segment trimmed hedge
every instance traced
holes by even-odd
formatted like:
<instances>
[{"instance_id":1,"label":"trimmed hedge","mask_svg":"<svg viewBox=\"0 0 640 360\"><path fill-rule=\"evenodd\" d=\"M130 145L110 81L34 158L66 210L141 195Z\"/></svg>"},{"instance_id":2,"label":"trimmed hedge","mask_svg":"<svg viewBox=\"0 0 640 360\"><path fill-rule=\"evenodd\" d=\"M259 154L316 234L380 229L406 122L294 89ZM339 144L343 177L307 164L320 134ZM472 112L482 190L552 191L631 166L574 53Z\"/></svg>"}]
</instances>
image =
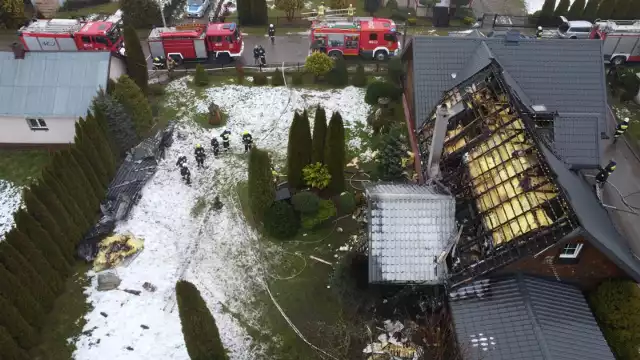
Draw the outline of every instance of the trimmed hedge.
<instances>
[{"instance_id":1,"label":"trimmed hedge","mask_svg":"<svg viewBox=\"0 0 640 360\"><path fill-rule=\"evenodd\" d=\"M340 211L344 214L348 214L352 213L355 209L356 207L356 203L355 196L350 192L344 192L339 195L338 203Z\"/></svg>"},{"instance_id":2,"label":"trimmed hedge","mask_svg":"<svg viewBox=\"0 0 640 360\"><path fill-rule=\"evenodd\" d=\"M255 147L253 147L249 154L248 179L248 191L250 206L254 218L258 221L262 221L265 211L273 202L275 198L275 190L273 184L273 177L271 169L271 162L268 153Z\"/></svg>"},{"instance_id":3,"label":"trimmed hedge","mask_svg":"<svg viewBox=\"0 0 640 360\"><path fill-rule=\"evenodd\" d=\"M311 215L302 215L302 227L307 230L313 229L321 225L332 217L336 215L337 212L334 203L330 200L321 200L319 206L318 210L315 214Z\"/></svg>"},{"instance_id":4,"label":"trimmed hedge","mask_svg":"<svg viewBox=\"0 0 640 360\"><path fill-rule=\"evenodd\" d=\"M320 203L320 199L315 193L307 191L303 191L293 195L291 200L295 210L303 214L314 214L318 211Z\"/></svg>"},{"instance_id":5,"label":"trimmed hedge","mask_svg":"<svg viewBox=\"0 0 640 360\"><path fill-rule=\"evenodd\" d=\"M265 231L271 236L277 239L281 239L282 240L291 238L296 234L300 226L300 221L292 206L282 200L274 203L265 211L264 218L264 223Z\"/></svg>"}]
</instances>

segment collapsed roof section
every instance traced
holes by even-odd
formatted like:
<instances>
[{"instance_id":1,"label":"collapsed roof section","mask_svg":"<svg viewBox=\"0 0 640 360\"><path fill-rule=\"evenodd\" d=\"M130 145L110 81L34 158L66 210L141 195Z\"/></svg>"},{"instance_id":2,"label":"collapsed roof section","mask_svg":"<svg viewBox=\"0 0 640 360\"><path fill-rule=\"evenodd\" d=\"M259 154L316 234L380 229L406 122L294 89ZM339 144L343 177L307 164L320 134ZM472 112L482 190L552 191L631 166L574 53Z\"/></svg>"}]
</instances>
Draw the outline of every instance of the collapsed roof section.
<instances>
[{"instance_id":1,"label":"collapsed roof section","mask_svg":"<svg viewBox=\"0 0 640 360\"><path fill-rule=\"evenodd\" d=\"M421 186L405 184L378 184L366 188L368 200L369 283L382 283L405 284L413 283L436 284L443 284L446 277L445 255L447 249L451 247L456 233L455 204L453 196L434 186Z\"/></svg>"},{"instance_id":2,"label":"collapsed roof section","mask_svg":"<svg viewBox=\"0 0 640 360\"><path fill-rule=\"evenodd\" d=\"M575 231L579 226L574 213L556 182L545 157L540 151L544 139L552 135L554 114L529 112L508 84L508 79L497 62L493 61L447 92L438 106L445 104L456 112L449 118L440 167L444 182L456 197L456 218L463 227L462 236L450 255L449 262L452 287L517 260L527 253L536 253ZM422 152L428 151L435 123L435 109L431 120L425 124L418 138Z\"/></svg>"}]
</instances>

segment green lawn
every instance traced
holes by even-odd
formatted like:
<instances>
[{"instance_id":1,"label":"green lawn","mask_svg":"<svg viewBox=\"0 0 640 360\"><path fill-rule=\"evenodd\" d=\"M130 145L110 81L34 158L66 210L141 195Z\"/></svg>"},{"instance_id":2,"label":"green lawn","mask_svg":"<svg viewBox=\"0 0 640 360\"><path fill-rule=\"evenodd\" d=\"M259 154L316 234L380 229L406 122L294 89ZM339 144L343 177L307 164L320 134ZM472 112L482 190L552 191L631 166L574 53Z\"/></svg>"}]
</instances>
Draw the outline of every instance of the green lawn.
<instances>
[{"instance_id":1,"label":"green lawn","mask_svg":"<svg viewBox=\"0 0 640 360\"><path fill-rule=\"evenodd\" d=\"M83 292L85 287L89 285L90 281L86 276L89 265L82 263L77 263L75 275L70 276L66 283L66 289L56 301L53 310L47 315L47 319L41 332L41 341L40 345L30 351L30 357L34 360L52 360L71 359L75 346L69 343L67 339L79 337L85 324L84 315L91 309Z\"/></svg>"},{"instance_id":2,"label":"green lawn","mask_svg":"<svg viewBox=\"0 0 640 360\"><path fill-rule=\"evenodd\" d=\"M29 183L30 179L38 177L42 168L48 163L49 158L49 154L47 150L0 150L0 179L8 180L18 185L24 185Z\"/></svg>"},{"instance_id":3,"label":"green lawn","mask_svg":"<svg viewBox=\"0 0 640 360\"><path fill-rule=\"evenodd\" d=\"M629 128L624 135L634 140L637 146L640 139L640 106L633 101L621 102L618 97L614 97L609 94L609 103L617 119L619 120L627 116L630 120L630 124Z\"/></svg>"},{"instance_id":4,"label":"green lawn","mask_svg":"<svg viewBox=\"0 0 640 360\"><path fill-rule=\"evenodd\" d=\"M55 14L55 18L71 18L81 16L85 16L93 14L112 14L116 12L119 8L119 2L110 2L104 4L93 6L88 7L72 11L61 11Z\"/></svg>"}]
</instances>

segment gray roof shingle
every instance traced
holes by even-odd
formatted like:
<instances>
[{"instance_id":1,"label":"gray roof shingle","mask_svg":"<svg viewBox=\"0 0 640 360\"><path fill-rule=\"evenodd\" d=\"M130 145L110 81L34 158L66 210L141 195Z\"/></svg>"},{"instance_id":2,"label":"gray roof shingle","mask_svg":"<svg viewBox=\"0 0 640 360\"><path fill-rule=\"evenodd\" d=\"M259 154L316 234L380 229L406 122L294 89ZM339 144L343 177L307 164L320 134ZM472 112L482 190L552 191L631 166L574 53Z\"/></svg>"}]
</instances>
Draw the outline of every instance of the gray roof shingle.
<instances>
[{"instance_id":1,"label":"gray roof shingle","mask_svg":"<svg viewBox=\"0 0 640 360\"><path fill-rule=\"evenodd\" d=\"M521 275L511 277L480 280L450 293L450 305L459 345L465 360L572 360L576 359L589 360L613 360L614 358L580 290L568 284Z\"/></svg>"},{"instance_id":2,"label":"gray roof shingle","mask_svg":"<svg viewBox=\"0 0 640 360\"><path fill-rule=\"evenodd\" d=\"M13 52L0 52L0 116L36 116L77 117L85 115L92 101L100 87L106 88L109 71L110 53L106 52L27 52L25 58L20 60L14 59Z\"/></svg>"},{"instance_id":3,"label":"gray roof shingle","mask_svg":"<svg viewBox=\"0 0 640 360\"><path fill-rule=\"evenodd\" d=\"M369 283L411 283L420 282L436 284L442 283L446 275L444 264L436 264L435 259L441 255L455 231L455 199L450 195L443 195L431 187L425 186L393 184L395 185L378 184L366 188L369 199Z\"/></svg>"},{"instance_id":4,"label":"gray roof shingle","mask_svg":"<svg viewBox=\"0 0 640 360\"><path fill-rule=\"evenodd\" d=\"M556 120L564 133L553 141L563 160L574 167L598 167L600 154L599 135L605 128L605 117L607 105L601 42L590 40L576 40L572 42L559 39L521 39L517 44L509 43L500 38L448 37L434 37L416 36L411 39L413 55L415 123L417 129L425 122L445 91L462 81L491 56L497 61L519 87L518 93L526 93L527 106L544 104L550 112L571 113L570 117L560 117ZM596 125L592 124L597 119Z\"/></svg>"}]
</instances>

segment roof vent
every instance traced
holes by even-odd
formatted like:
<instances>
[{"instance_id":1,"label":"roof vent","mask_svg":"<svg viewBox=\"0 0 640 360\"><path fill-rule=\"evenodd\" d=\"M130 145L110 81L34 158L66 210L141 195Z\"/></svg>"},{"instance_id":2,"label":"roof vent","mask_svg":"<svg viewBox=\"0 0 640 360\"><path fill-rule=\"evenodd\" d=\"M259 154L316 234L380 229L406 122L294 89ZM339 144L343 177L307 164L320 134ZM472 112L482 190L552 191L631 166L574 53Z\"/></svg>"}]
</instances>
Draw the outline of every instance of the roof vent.
<instances>
[{"instance_id":1,"label":"roof vent","mask_svg":"<svg viewBox=\"0 0 640 360\"><path fill-rule=\"evenodd\" d=\"M547 109L545 105L539 104L541 105L532 105L531 109L532 108L535 112L547 112Z\"/></svg>"},{"instance_id":2,"label":"roof vent","mask_svg":"<svg viewBox=\"0 0 640 360\"><path fill-rule=\"evenodd\" d=\"M508 30L505 35L505 39L507 43L519 43L519 42L521 39L521 35L519 31L517 30Z\"/></svg>"}]
</instances>

